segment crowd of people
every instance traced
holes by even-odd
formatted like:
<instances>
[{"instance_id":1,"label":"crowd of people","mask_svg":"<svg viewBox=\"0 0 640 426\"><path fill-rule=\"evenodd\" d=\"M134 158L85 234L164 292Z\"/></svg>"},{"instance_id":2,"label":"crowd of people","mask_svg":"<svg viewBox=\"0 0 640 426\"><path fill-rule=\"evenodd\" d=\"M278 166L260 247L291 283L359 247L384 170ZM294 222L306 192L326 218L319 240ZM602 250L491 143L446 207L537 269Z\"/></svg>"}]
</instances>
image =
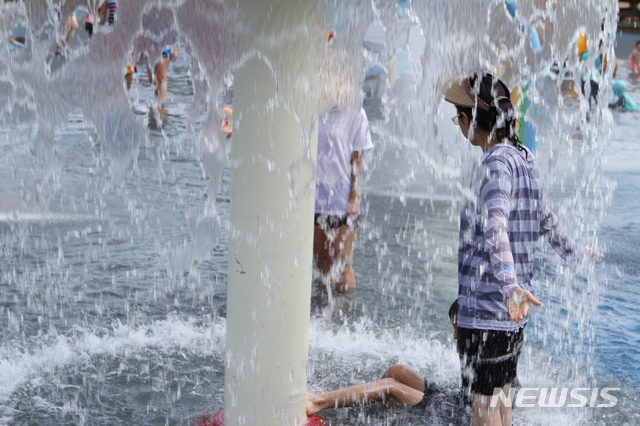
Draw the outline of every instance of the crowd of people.
<instances>
[{"instance_id":1,"label":"crowd of people","mask_svg":"<svg viewBox=\"0 0 640 426\"><path fill-rule=\"evenodd\" d=\"M159 106L164 104L168 89L167 76L170 63L178 60L178 35L173 26L174 17L172 9L164 9L152 8L143 16L141 35L135 39L134 44L126 59L124 74L126 88L130 91L134 78L134 74L138 72L138 60L145 60L148 80L153 87L155 96ZM109 27L115 25L117 14L117 0L104 0L99 5L96 11L97 25L101 27L105 26ZM76 11L73 11L68 18L64 38L57 44L55 52L56 56L61 56L65 54L70 42L80 27ZM91 10L87 9L84 14L84 28L89 38L93 38L95 22Z\"/></svg>"},{"instance_id":2,"label":"crowd of people","mask_svg":"<svg viewBox=\"0 0 640 426\"><path fill-rule=\"evenodd\" d=\"M581 76L581 92L588 97L590 106L598 100L598 95L600 91L600 83L602 79L602 74L606 71L608 64L608 55L603 52L603 45L602 40L599 45L598 53L593 62L593 69L588 62L591 55L585 34L580 34L578 40L578 53L580 61L586 67ZM618 79L618 60L614 57L613 81L611 86L613 98L608 103L608 107L613 110L618 112L631 111L639 111L638 107L631 97L627 93L627 83L623 80ZM628 57L628 64L631 78L636 78L640 72L640 40L635 43L635 47Z\"/></svg>"}]
</instances>

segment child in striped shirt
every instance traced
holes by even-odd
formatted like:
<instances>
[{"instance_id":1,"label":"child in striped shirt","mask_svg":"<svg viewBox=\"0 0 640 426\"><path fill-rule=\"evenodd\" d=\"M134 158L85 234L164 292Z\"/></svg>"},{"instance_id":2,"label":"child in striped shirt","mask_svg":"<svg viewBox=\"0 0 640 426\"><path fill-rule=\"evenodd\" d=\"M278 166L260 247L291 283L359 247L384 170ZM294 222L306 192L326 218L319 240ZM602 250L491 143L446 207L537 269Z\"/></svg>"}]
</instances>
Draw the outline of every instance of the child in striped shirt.
<instances>
[{"instance_id":1,"label":"child in striped shirt","mask_svg":"<svg viewBox=\"0 0 640 426\"><path fill-rule=\"evenodd\" d=\"M593 250L579 248L563 229L554 213L549 209L542 187L540 175L534 156L517 138L516 123L518 116L506 84L489 74L468 77L459 77L446 92L445 99L456 106L457 114L453 119L469 142L483 150L482 163L471 183L472 187L461 211L458 262L458 349L460 357L464 395L471 400L474 424L511 425L511 408L504 405L501 398L497 398L497 404L490 405L493 396L502 392L507 396L516 376L517 364L530 305L541 306L533 294L533 258L539 236L544 236L559 255L566 260L582 256L585 252L595 259L603 256Z\"/></svg>"}]
</instances>

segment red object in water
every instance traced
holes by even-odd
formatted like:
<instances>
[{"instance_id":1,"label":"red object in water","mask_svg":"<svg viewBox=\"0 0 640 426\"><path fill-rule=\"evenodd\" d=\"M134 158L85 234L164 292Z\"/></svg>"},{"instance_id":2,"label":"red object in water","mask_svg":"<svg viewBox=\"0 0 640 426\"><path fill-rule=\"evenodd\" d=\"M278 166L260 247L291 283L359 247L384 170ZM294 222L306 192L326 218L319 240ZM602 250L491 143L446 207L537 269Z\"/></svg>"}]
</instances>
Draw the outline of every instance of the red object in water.
<instances>
[{"instance_id":1,"label":"red object in water","mask_svg":"<svg viewBox=\"0 0 640 426\"><path fill-rule=\"evenodd\" d=\"M220 411L213 416L201 419L197 424L197 426L224 426L224 411ZM308 415L308 421L306 426L328 426L324 418L318 415Z\"/></svg>"},{"instance_id":2,"label":"red object in water","mask_svg":"<svg viewBox=\"0 0 640 426\"><path fill-rule=\"evenodd\" d=\"M224 426L224 412L221 410L212 417L207 417L200 420L197 424L197 426Z\"/></svg>"},{"instance_id":3,"label":"red object in water","mask_svg":"<svg viewBox=\"0 0 640 426\"><path fill-rule=\"evenodd\" d=\"M328 32L325 39L325 43L327 43L331 42L334 38L334 33L335 32L331 31L329 32Z\"/></svg>"},{"instance_id":4,"label":"red object in water","mask_svg":"<svg viewBox=\"0 0 640 426\"><path fill-rule=\"evenodd\" d=\"M324 418L318 415L309 415L308 417L308 421L306 426L328 426Z\"/></svg>"}]
</instances>

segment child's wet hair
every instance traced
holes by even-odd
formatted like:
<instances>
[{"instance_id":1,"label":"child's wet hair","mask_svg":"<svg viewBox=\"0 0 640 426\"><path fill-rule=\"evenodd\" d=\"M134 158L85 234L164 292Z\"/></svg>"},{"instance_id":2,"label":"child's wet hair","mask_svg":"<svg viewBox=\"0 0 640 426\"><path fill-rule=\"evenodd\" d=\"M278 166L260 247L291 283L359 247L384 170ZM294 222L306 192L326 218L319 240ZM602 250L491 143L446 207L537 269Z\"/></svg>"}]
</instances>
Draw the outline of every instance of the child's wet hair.
<instances>
[{"instance_id":1,"label":"child's wet hair","mask_svg":"<svg viewBox=\"0 0 640 426\"><path fill-rule=\"evenodd\" d=\"M456 315L457 317L458 309L458 300L456 299L452 304L449 309L449 314L448 312L449 318L453 323L453 319Z\"/></svg>"}]
</instances>

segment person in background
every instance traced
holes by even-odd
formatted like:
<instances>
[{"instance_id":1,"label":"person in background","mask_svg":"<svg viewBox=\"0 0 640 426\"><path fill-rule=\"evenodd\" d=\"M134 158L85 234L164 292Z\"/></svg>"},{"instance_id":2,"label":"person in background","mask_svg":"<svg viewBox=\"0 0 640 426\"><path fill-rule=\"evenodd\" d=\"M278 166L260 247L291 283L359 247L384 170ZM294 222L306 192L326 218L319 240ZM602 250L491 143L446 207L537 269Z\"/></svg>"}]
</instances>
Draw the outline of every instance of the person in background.
<instances>
[{"instance_id":1,"label":"person in background","mask_svg":"<svg viewBox=\"0 0 640 426\"><path fill-rule=\"evenodd\" d=\"M133 80L133 74L138 72L138 65L135 59L135 51L134 49L127 55L125 75L125 81L127 90L130 90Z\"/></svg>"},{"instance_id":2,"label":"person in background","mask_svg":"<svg viewBox=\"0 0 640 426\"><path fill-rule=\"evenodd\" d=\"M361 197L360 180L363 169L363 152L373 147L369 130L369 123L364 110L355 111L334 107L319 118L314 240L313 249L315 262L321 277L328 280L340 291L347 291L355 289L356 283L352 262L353 249L357 231Z\"/></svg>"},{"instance_id":3,"label":"person in background","mask_svg":"<svg viewBox=\"0 0 640 426\"><path fill-rule=\"evenodd\" d=\"M613 82L613 92L614 98L612 102L608 106L612 109L619 111L638 111L638 107L631 97L626 93L627 83L623 81L617 80Z\"/></svg>"},{"instance_id":4,"label":"person in background","mask_svg":"<svg viewBox=\"0 0 640 426\"><path fill-rule=\"evenodd\" d=\"M233 92L234 74L231 70L227 70L224 76L222 88L218 101L218 105L222 108L220 130L226 135L226 139L232 139L233 117Z\"/></svg>"},{"instance_id":5,"label":"person in background","mask_svg":"<svg viewBox=\"0 0 640 426\"><path fill-rule=\"evenodd\" d=\"M117 8L117 4L115 0L109 1L103 1L98 8L97 15L98 13L98 24L101 26L105 25L105 22L112 26L115 22L115 17ZM85 30L91 39L93 33L94 25L94 21L89 11L87 11L85 19Z\"/></svg>"},{"instance_id":6,"label":"person in background","mask_svg":"<svg viewBox=\"0 0 640 426\"><path fill-rule=\"evenodd\" d=\"M585 69L584 71L581 77L581 92L586 96L586 86L588 81L589 87L589 104L591 107L592 101L596 104L599 91L599 80L602 72L603 60L603 55L599 54L595 59L594 63L595 69L595 73L591 70ZM582 63L584 68L588 67L588 61L591 53L587 51L580 54L580 62Z\"/></svg>"},{"instance_id":7,"label":"person in background","mask_svg":"<svg viewBox=\"0 0 640 426\"><path fill-rule=\"evenodd\" d=\"M58 55L62 54L63 50L67 47L69 43L75 34L76 30L80 27L79 26L75 13L76 12L72 12L67 22L66 29L66 34L65 38L56 48L55 54Z\"/></svg>"},{"instance_id":8,"label":"person in background","mask_svg":"<svg viewBox=\"0 0 640 426\"><path fill-rule=\"evenodd\" d=\"M105 25L106 22L109 26L114 25L117 6L116 4L116 0L107 0L102 2L98 8L99 25ZM60 55L70 42L79 27L79 24L75 12L72 12L67 22L65 39L56 48L56 55ZM93 33L94 23L91 14L88 10L85 17L85 29L91 39Z\"/></svg>"},{"instance_id":9,"label":"person in background","mask_svg":"<svg viewBox=\"0 0 640 426\"><path fill-rule=\"evenodd\" d=\"M628 58L628 64L632 74L636 74L640 73L640 40L638 40L635 45L635 47L631 53Z\"/></svg>"},{"instance_id":10,"label":"person in background","mask_svg":"<svg viewBox=\"0 0 640 426\"><path fill-rule=\"evenodd\" d=\"M221 117L221 125L220 130L226 135L225 138L230 139L232 138L233 118L233 107L223 107Z\"/></svg>"},{"instance_id":11,"label":"person in background","mask_svg":"<svg viewBox=\"0 0 640 426\"><path fill-rule=\"evenodd\" d=\"M161 59L153 65L153 69L148 64L147 69L149 82L155 86L155 95L160 105L163 105L167 92L167 74L170 62L177 60L178 56L177 44L175 42L172 46L166 46L162 52Z\"/></svg>"},{"instance_id":12,"label":"person in background","mask_svg":"<svg viewBox=\"0 0 640 426\"><path fill-rule=\"evenodd\" d=\"M517 136L517 111L511 101L511 93L504 83L490 74L474 74L468 77L458 77L446 91L445 100L453 104L457 113L452 119L469 142L482 150L482 161L475 170L460 216L458 263L458 345L464 394L471 402L474 425L512 425L512 410L497 397L497 404L490 404L494 395L502 395L506 400L516 376L518 360L523 340L523 332L531 305L541 306L541 302L534 296L533 277L533 260L539 236L544 236L558 254L565 260L578 259L586 254L595 259L603 256L592 249L578 247L562 228L558 219L548 206L536 160L530 150L521 144Z\"/></svg>"},{"instance_id":13,"label":"person in background","mask_svg":"<svg viewBox=\"0 0 640 426\"><path fill-rule=\"evenodd\" d=\"M175 27L175 19L173 10L169 8L162 8L154 7L142 16L142 35L137 38L134 43L134 55L138 55L143 54L147 59L147 73L149 81L154 88L156 99L160 105L163 105L167 94L168 87L167 74L170 62L178 60L178 50L177 46L178 34Z\"/></svg>"},{"instance_id":14,"label":"person in background","mask_svg":"<svg viewBox=\"0 0 640 426\"><path fill-rule=\"evenodd\" d=\"M110 26L115 23L115 19L117 8L117 4L116 0L106 0L102 2L98 8L99 25L103 25L107 24Z\"/></svg>"},{"instance_id":15,"label":"person in background","mask_svg":"<svg viewBox=\"0 0 640 426\"><path fill-rule=\"evenodd\" d=\"M92 17L91 16L90 12L87 11L85 19L85 30L88 34L89 38L92 38L93 32L94 22Z\"/></svg>"}]
</instances>

